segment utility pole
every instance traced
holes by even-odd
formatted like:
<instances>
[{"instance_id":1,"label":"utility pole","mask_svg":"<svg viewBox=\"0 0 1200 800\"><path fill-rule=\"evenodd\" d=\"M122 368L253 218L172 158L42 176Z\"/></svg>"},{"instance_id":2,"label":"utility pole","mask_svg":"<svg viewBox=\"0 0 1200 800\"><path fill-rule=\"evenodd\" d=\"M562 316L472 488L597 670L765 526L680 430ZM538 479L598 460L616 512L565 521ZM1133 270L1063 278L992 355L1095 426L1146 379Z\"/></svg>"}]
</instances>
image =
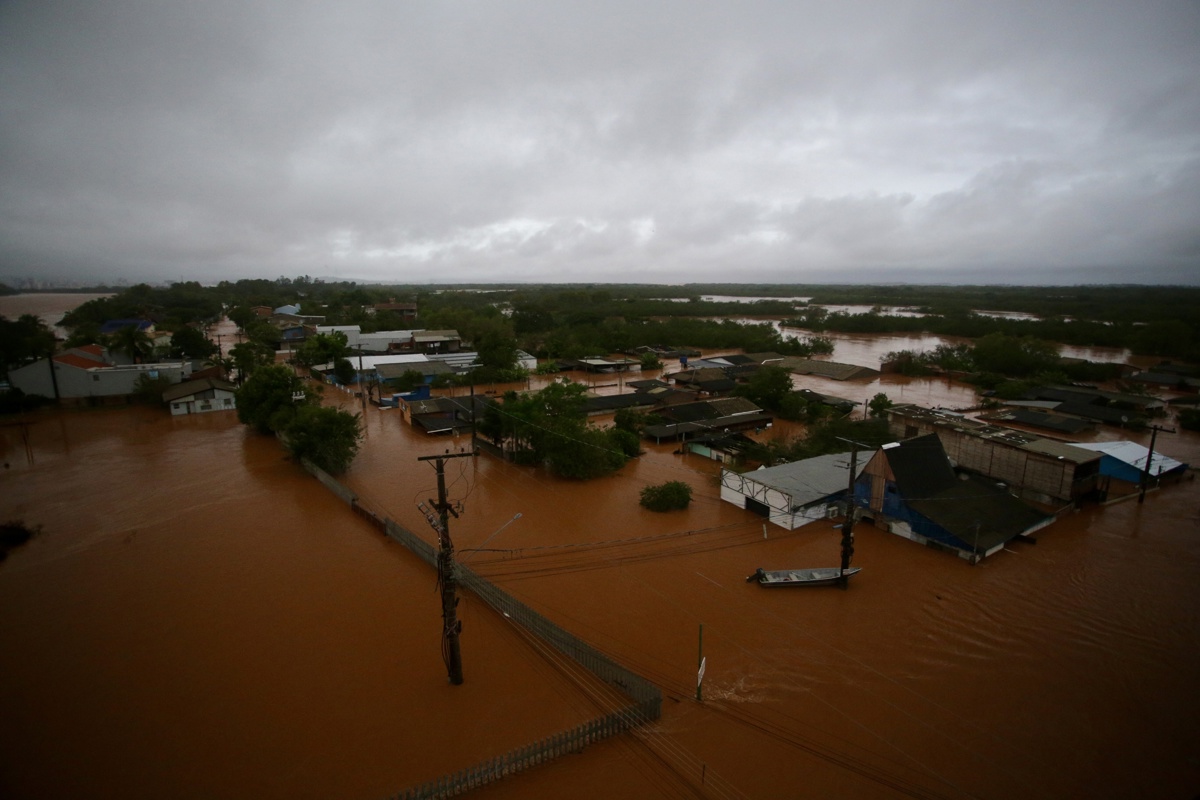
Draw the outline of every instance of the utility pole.
<instances>
[{"instance_id":1,"label":"utility pole","mask_svg":"<svg viewBox=\"0 0 1200 800\"><path fill-rule=\"evenodd\" d=\"M849 585L844 573L850 566L854 550L853 525L855 517L855 494L854 490L857 473L857 449L861 444L855 441L838 437L839 440L849 443L852 448L849 469L846 520L842 528L841 553L841 562L838 581L841 588L846 589Z\"/></svg>"},{"instance_id":2,"label":"utility pole","mask_svg":"<svg viewBox=\"0 0 1200 800\"><path fill-rule=\"evenodd\" d=\"M442 608L443 625L442 648L450 682L455 685L461 685L463 681L459 635L462 623L457 618L456 576L452 542L449 531L448 519L452 513L457 519L458 513L447 501L444 468L445 459L476 456L475 451L437 456L418 457L417 461L434 461L437 477L438 501L431 501L438 514L435 518L424 503L417 505L425 514L430 524L438 534L439 550L437 562Z\"/></svg>"},{"instance_id":3,"label":"utility pole","mask_svg":"<svg viewBox=\"0 0 1200 800\"><path fill-rule=\"evenodd\" d=\"M366 413L366 397L364 393L364 388L365 380L363 370L363 359L362 346L360 342L358 346L359 364L359 368L357 376L358 387L362 406L364 421Z\"/></svg>"},{"instance_id":4,"label":"utility pole","mask_svg":"<svg viewBox=\"0 0 1200 800\"><path fill-rule=\"evenodd\" d=\"M1152 435L1146 462L1143 469L1140 482L1140 488L1138 504L1143 504L1146 493L1149 480L1154 452L1156 437L1159 431L1174 433L1175 429L1169 429L1156 425L1151 425Z\"/></svg>"}]
</instances>

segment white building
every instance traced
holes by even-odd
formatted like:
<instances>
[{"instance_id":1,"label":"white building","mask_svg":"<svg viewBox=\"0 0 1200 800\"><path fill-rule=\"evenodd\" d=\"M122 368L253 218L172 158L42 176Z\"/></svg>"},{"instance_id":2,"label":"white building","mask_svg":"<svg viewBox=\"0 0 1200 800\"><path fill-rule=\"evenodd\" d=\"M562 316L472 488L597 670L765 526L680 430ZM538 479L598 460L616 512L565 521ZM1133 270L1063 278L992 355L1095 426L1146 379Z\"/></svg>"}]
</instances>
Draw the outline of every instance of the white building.
<instances>
[{"instance_id":1,"label":"white building","mask_svg":"<svg viewBox=\"0 0 1200 800\"><path fill-rule=\"evenodd\" d=\"M163 401L169 405L172 415L180 415L227 410L236 410L235 387L232 383L216 379L209 378L184 382L172 387L163 393Z\"/></svg>"},{"instance_id":2,"label":"white building","mask_svg":"<svg viewBox=\"0 0 1200 800\"><path fill-rule=\"evenodd\" d=\"M69 400L128 396L134 392L139 378L145 375L152 379L165 377L172 383L179 383L192 373L192 365L189 361L166 362L143 364L114 364L106 349L98 345L89 345L70 349L49 359L43 359L9 372L9 383L26 394Z\"/></svg>"},{"instance_id":3,"label":"white building","mask_svg":"<svg viewBox=\"0 0 1200 800\"><path fill-rule=\"evenodd\" d=\"M766 517L774 524L790 530L844 513L838 501L844 502L849 485L850 452L827 455L739 474L730 470L721 470L721 499ZM871 456L870 452L860 453L856 466L856 479Z\"/></svg>"}]
</instances>

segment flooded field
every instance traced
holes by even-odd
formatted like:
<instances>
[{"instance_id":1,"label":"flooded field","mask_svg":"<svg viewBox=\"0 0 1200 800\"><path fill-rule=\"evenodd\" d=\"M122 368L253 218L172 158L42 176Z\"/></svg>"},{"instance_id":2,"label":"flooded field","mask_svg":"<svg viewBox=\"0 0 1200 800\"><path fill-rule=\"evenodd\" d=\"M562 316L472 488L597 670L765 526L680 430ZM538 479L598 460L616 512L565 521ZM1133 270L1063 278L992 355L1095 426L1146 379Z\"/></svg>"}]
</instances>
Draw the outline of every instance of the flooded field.
<instances>
[{"instance_id":1,"label":"flooded field","mask_svg":"<svg viewBox=\"0 0 1200 800\"><path fill-rule=\"evenodd\" d=\"M756 567L836 566L840 533L831 520L788 532L718 499L717 463L648 444L646 453L612 477L578 484L482 456L448 462L447 487L462 514L450 527L461 559L527 604L661 686L666 696L662 721L477 791L479 797L947 797L952 798L1191 797L1200 786L1200 696L1194 673L1200 649L1200 493L1194 480L1149 493L1145 501L1084 508L976 566L861 524L856 529L856 576L849 589L765 590L744 581ZM43 533L0 564L0 797L380 797L564 729L609 709L596 687L470 595L462 597L464 685L449 686L439 652L440 611L432 571L350 511L291 461L274 439L247 432L231 413L175 418L157 408L46 412L0 429L0 516L42 526ZM469 448L469 438L428 437L413 430L400 411L367 408L363 450L344 479L369 507L434 541L417 503L436 495L436 472L418 457ZM685 480L695 491L688 510L656 515L637 504L642 486ZM1176 458L1200 464L1200 436L1161 433L1157 447ZM961 387L909 381L903 391L956 404ZM701 624L706 670L701 702L695 699ZM358 412L359 400L331 389L325 402ZM821 380L818 391L840 395L845 385Z\"/></svg>"}]
</instances>

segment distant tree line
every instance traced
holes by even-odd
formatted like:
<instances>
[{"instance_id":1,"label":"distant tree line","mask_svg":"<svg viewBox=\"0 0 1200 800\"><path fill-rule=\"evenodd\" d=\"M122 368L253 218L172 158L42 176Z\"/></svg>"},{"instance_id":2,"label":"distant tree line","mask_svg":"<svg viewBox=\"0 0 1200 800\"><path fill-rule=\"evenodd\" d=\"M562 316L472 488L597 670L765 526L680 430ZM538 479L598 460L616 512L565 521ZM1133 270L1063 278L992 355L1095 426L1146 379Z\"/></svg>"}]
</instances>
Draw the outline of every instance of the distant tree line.
<instances>
[{"instance_id":1,"label":"distant tree line","mask_svg":"<svg viewBox=\"0 0 1200 800\"><path fill-rule=\"evenodd\" d=\"M522 349L541 359L572 359L658 345L801 355L832 352L832 345L823 332L902 333L922 332L981 340L990 335L1087 346L1128 347L1136 353L1200 361L1200 289L1189 287L1102 286L1092 287L964 287L695 284L676 286L641 284L394 286L325 281L304 277L224 281L210 288L188 281L157 288L141 284L85 304L67 315L63 324L73 330L69 345L99 342L99 327L110 319L146 318L176 332L171 355L208 359L244 377L271 361L280 339L279 331L256 315L253 308L299 304L302 313L323 316L328 325L359 325L364 332L410 328L413 324L395 312L370 307L391 301L416 303L421 329L455 329L479 354L480 370L468 379L479 383L518 380L517 352ZM240 326L245 338L224 357L214 353L202 329L225 314ZM22 332L4 353L5 366L20 364L37 340ZM867 314L827 313L818 303L881 306ZM784 337L772 323L760 319L784 319L787 326L813 332L808 338ZM928 316L907 317L882 314L882 305L917 308ZM978 314L979 310L1027 312L1040 319L1005 319ZM766 297L750 304L702 297ZM933 359L941 369L953 361L954 353L937 353ZM137 342L109 343L138 357ZM1009 373L975 364L974 371Z\"/></svg>"}]
</instances>

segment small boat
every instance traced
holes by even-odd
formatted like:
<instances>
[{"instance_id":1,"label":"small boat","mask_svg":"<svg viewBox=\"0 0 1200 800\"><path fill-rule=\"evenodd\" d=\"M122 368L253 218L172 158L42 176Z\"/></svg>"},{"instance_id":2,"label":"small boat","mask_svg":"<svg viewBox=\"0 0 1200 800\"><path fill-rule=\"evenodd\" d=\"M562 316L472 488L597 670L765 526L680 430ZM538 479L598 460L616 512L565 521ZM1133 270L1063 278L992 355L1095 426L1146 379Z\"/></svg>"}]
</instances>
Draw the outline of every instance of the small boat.
<instances>
[{"instance_id":1,"label":"small boat","mask_svg":"<svg viewBox=\"0 0 1200 800\"><path fill-rule=\"evenodd\" d=\"M837 584L842 577L847 579L862 569L858 567L843 569L835 568L821 568L767 571L759 568L745 580L749 582L756 582L761 586L770 588L800 586L820 586Z\"/></svg>"}]
</instances>

